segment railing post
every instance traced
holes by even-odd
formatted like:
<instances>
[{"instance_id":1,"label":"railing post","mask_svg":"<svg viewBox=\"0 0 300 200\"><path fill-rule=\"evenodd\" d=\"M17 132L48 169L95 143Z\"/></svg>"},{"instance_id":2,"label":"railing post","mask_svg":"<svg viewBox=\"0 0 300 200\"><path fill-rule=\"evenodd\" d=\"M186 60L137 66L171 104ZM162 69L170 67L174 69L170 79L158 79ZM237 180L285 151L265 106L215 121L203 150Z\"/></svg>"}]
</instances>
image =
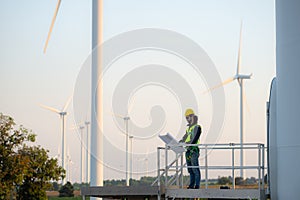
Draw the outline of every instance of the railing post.
<instances>
[{"instance_id":1,"label":"railing post","mask_svg":"<svg viewBox=\"0 0 300 200\"><path fill-rule=\"evenodd\" d=\"M258 181L259 179L258 187L260 191L261 189L261 146L262 145L258 144Z\"/></svg>"},{"instance_id":2,"label":"railing post","mask_svg":"<svg viewBox=\"0 0 300 200\"><path fill-rule=\"evenodd\" d=\"M166 144L165 149L165 190L167 188L168 180L168 147Z\"/></svg>"},{"instance_id":3,"label":"railing post","mask_svg":"<svg viewBox=\"0 0 300 200\"><path fill-rule=\"evenodd\" d=\"M208 165L207 150L207 145L205 145L205 187L207 190L208 186Z\"/></svg>"},{"instance_id":4,"label":"railing post","mask_svg":"<svg viewBox=\"0 0 300 200\"><path fill-rule=\"evenodd\" d=\"M265 148L263 143L262 146L262 178L263 176L262 184L263 190L265 188L264 179L265 174L264 176L265 171L264 173L265 166L264 165L265 161L264 163L265 155Z\"/></svg>"},{"instance_id":5,"label":"railing post","mask_svg":"<svg viewBox=\"0 0 300 200\"><path fill-rule=\"evenodd\" d=\"M234 153L235 147L234 149L234 144L233 143L229 145L233 146L232 147L232 186L234 190L235 188L235 151Z\"/></svg>"},{"instance_id":6,"label":"railing post","mask_svg":"<svg viewBox=\"0 0 300 200\"><path fill-rule=\"evenodd\" d=\"M181 187L179 188L183 188L183 153L181 153L181 173L180 171L181 175Z\"/></svg>"},{"instance_id":7,"label":"railing post","mask_svg":"<svg viewBox=\"0 0 300 200\"><path fill-rule=\"evenodd\" d=\"M161 196L160 179L161 179L160 174L160 149L158 146L157 151L157 171L158 175L157 173L158 179L158 183L157 181L158 185L158 200L160 200Z\"/></svg>"},{"instance_id":8,"label":"railing post","mask_svg":"<svg viewBox=\"0 0 300 200\"><path fill-rule=\"evenodd\" d=\"M179 174L178 171L179 173L178 167L178 163L179 155L181 154L176 154L176 174L175 172L176 180L176 185L179 186Z\"/></svg>"}]
</instances>

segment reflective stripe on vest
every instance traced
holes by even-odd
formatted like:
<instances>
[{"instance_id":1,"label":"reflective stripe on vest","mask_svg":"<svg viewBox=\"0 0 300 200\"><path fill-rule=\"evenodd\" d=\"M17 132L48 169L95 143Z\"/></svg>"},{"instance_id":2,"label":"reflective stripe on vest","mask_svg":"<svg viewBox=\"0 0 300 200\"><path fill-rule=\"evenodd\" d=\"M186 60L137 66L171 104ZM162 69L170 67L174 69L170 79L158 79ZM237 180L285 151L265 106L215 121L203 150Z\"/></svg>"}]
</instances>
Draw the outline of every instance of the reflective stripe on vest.
<instances>
[{"instance_id":1,"label":"reflective stripe on vest","mask_svg":"<svg viewBox=\"0 0 300 200\"><path fill-rule=\"evenodd\" d=\"M196 124L190 127L187 127L186 132L188 135L185 140L185 143L187 143L191 141L191 137L193 132L194 132L194 128L198 125ZM196 144L200 144L200 140L199 138ZM195 134L194 137L196 134L195 132Z\"/></svg>"}]
</instances>

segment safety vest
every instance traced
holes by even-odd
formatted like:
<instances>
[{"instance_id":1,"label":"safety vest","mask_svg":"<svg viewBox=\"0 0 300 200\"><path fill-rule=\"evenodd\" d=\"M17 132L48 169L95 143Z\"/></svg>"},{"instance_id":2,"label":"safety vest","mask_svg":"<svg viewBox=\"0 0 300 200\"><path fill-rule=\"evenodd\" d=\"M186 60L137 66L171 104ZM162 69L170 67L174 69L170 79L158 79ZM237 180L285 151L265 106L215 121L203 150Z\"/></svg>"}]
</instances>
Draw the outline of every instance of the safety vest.
<instances>
[{"instance_id":1,"label":"safety vest","mask_svg":"<svg viewBox=\"0 0 300 200\"><path fill-rule=\"evenodd\" d=\"M185 138L185 143L187 143L191 141L191 138L193 134L193 132L195 137L196 133L194 133L194 129L196 126L200 126L196 124L190 127L187 127L186 131L187 135L186 140ZM200 144L200 136L198 140L196 143L196 144Z\"/></svg>"}]
</instances>

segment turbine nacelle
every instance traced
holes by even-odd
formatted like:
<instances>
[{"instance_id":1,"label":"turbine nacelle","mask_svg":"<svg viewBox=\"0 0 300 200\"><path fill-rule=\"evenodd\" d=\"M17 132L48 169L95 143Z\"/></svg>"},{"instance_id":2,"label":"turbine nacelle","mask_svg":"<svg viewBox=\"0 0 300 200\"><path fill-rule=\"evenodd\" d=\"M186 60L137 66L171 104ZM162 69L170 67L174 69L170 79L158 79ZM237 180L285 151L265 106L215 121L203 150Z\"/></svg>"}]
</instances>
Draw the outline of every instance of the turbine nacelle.
<instances>
[{"instance_id":1,"label":"turbine nacelle","mask_svg":"<svg viewBox=\"0 0 300 200\"><path fill-rule=\"evenodd\" d=\"M67 115L67 112L59 112L60 117L61 116L63 116Z\"/></svg>"},{"instance_id":2,"label":"turbine nacelle","mask_svg":"<svg viewBox=\"0 0 300 200\"><path fill-rule=\"evenodd\" d=\"M234 76L234 80L237 79L251 79L252 73L248 75L238 74Z\"/></svg>"},{"instance_id":3,"label":"turbine nacelle","mask_svg":"<svg viewBox=\"0 0 300 200\"><path fill-rule=\"evenodd\" d=\"M124 117L123 120L130 120L130 117L128 116L126 117Z\"/></svg>"}]
</instances>

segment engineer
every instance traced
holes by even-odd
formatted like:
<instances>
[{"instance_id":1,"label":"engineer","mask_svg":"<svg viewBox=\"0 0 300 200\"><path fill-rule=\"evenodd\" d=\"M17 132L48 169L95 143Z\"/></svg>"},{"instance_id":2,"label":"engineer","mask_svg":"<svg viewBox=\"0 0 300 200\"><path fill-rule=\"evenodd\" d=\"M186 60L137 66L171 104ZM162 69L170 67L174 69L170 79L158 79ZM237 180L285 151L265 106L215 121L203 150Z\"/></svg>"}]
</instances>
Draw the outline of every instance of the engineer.
<instances>
[{"instance_id":1,"label":"engineer","mask_svg":"<svg viewBox=\"0 0 300 200\"><path fill-rule=\"evenodd\" d=\"M186 154L185 152L186 161L188 168L188 171L190 175L190 183L188 187L188 189L199 189L200 187L200 183L201 175L199 167L199 150L198 146L190 146L186 147ZM200 144L201 126L196 122L198 122L198 118L195 114L193 110L189 108L189 109L186 110L185 115L187 122L188 122L186 132L182 139L181 138L180 142L183 142L187 144Z\"/></svg>"}]
</instances>

